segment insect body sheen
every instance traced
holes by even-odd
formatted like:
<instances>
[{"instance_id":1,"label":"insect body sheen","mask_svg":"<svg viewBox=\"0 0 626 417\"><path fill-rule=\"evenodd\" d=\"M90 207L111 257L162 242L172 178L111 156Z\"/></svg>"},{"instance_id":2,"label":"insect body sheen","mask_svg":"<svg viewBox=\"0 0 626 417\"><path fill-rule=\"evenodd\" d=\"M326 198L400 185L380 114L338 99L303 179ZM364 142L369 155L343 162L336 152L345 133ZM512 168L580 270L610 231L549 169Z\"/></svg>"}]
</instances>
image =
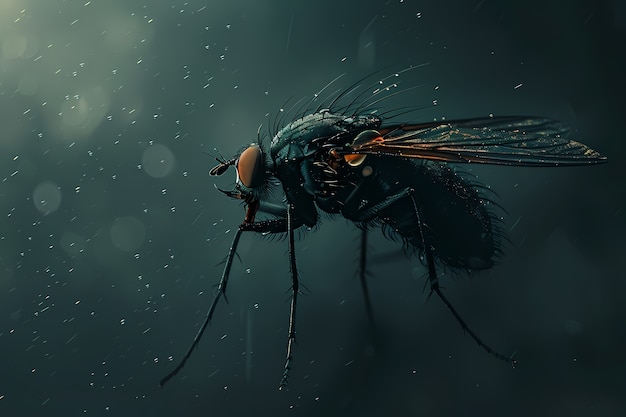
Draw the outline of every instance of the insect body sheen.
<instances>
[{"instance_id":1,"label":"insect body sheen","mask_svg":"<svg viewBox=\"0 0 626 417\"><path fill-rule=\"evenodd\" d=\"M569 129L565 123L540 117L504 116L429 122L396 122L397 116L407 112L398 110L394 118L374 107L397 93L387 93L397 82L381 88L387 80L397 78L395 74L368 86L355 85L327 99L326 109L310 109L313 99L304 113L274 131L269 151L265 150L261 141L251 145L229 160L217 159L219 164L209 171L211 175L221 175L232 166L236 168L237 180L232 190L219 190L229 197L243 201L247 213L234 236L216 293L202 325L179 364L160 381L161 387L182 369L212 318L220 298L224 296L239 241L244 232L287 235L291 289L291 300L286 359L280 386L286 387L293 361L299 281L296 258L294 230L304 226L311 228L318 223L319 211L342 216L355 224L362 232L359 274L368 319L373 322L372 308L366 281L367 239L369 229L380 227L386 236L400 239L404 245L415 250L427 269L430 288L446 305L464 330L486 351L499 359L514 364L513 358L494 351L472 331L440 289L437 270L443 267L464 271L483 270L492 267L500 253L503 233L487 188L470 180L452 168L452 164L469 163L532 167L578 166L603 163L607 158L585 145L568 137ZM277 204L269 201L273 187L282 187L285 199ZM260 211L271 213L273 218L257 221L256 214ZM355 93L355 97L347 105L342 103ZM370 98L363 98L367 91L372 91ZM424 108L416 105L412 111Z\"/></svg>"}]
</instances>

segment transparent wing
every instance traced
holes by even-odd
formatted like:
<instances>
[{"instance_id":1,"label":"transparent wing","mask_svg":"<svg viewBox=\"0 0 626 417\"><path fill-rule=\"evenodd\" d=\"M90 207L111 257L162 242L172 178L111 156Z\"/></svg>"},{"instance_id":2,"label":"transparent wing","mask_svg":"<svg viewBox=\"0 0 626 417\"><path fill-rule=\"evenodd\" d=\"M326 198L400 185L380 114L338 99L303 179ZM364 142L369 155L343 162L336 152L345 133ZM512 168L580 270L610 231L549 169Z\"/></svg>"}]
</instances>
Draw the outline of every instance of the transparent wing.
<instances>
[{"instance_id":1,"label":"transparent wing","mask_svg":"<svg viewBox=\"0 0 626 417\"><path fill-rule=\"evenodd\" d=\"M369 136L366 140L356 141L352 145L337 151L345 155L384 155L452 162L529 166L552 166L585 165L606 162L606 157L579 142L567 139L569 128L565 123L543 118L523 117L491 117L451 121L385 126L378 130L381 136L375 137Z\"/></svg>"}]
</instances>

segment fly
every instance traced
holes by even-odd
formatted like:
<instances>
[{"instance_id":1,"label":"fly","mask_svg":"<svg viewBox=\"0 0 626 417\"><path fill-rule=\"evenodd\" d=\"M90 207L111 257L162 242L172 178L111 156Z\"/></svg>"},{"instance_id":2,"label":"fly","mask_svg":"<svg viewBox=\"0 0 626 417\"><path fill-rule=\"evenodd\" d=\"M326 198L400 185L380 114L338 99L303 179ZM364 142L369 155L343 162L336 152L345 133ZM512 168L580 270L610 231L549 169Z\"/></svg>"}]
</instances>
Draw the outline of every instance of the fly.
<instances>
[{"instance_id":1,"label":"fly","mask_svg":"<svg viewBox=\"0 0 626 417\"><path fill-rule=\"evenodd\" d=\"M312 101L302 115L275 132L268 149L258 140L230 159L218 159L219 164L210 171L210 175L221 175L232 166L236 168L237 178L233 190L218 190L229 197L242 201L246 209L245 217L235 233L215 295L202 325L179 364L159 382L161 387L181 370L198 344L221 298L225 295L231 268L243 232L266 234L286 234L291 281L291 299L286 358L279 389L286 387L293 360L293 351L296 334L296 310L299 291L299 279L295 252L294 231L302 227L311 228L318 223L319 212L340 215L354 223L362 232L359 268L359 275L369 321L373 323L371 302L365 277L367 236L369 230L380 226L386 236L399 237L405 245L417 251L427 270L431 293L437 294L464 330L488 353L514 366L515 360L492 349L473 332L440 289L437 272L439 268L478 271L490 268L501 253L501 241L504 235L499 226L500 219L493 213L484 186L471 182L453 169L451 164L470 163L534 167L549 167L591 165L606 162L607 158L578 141L567 139L569 129L566 124L546 118L509 116L415 123L395 123L391 120L406 111L401 110L394 116L374 111L374 106L404 90L388 93L398 85L395 81L385 85L395 74L364 88L360 85L367 77L347 89L332 95L316 109L311 109ZM271 189L283 186L284 198L280 204L272 203L270 197ZM273 215L272 219L256 220L258 211ZM373 91L372 97L363 98L368 91Z\"/></svg>"}]
</instances>

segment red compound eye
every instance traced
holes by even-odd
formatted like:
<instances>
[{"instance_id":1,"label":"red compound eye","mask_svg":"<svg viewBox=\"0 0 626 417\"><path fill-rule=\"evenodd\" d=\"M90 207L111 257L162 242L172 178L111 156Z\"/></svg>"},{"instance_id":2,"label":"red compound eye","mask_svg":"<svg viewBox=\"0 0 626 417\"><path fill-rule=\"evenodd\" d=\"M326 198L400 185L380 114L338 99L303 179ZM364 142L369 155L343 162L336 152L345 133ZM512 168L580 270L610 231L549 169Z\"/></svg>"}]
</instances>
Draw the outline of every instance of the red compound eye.
<instances>
[{"instance_id":1,"label":"red compound eye","mask_svg":"<svg viewBox=\"0 0 626 417\"><path fill-rule=\"evenodd\" d=\"M254 188L263 183L264 177L264 170L265 170L263 154L262 150L256 145L252 145L244 150L239 157L236 167L240 182L247 188Z\"/></svg>"}]
</instances>

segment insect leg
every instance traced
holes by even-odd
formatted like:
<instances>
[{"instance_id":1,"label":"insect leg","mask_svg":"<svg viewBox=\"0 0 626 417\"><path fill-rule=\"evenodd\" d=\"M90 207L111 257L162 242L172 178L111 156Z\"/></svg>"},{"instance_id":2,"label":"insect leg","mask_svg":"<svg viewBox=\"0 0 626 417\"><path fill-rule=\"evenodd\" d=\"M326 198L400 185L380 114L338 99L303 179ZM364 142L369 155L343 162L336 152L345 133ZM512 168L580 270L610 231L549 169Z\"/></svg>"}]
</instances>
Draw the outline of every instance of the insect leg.
<instances>
[{"instance_id":1,"label":"insect leg","mask_svg":"<svg viewBox=\"0 0 626 417\"><path fill-rule=\"evenodd\" d=\"M253 231L263 233L281 233L286 231L288 235L288 248L290 269L292 280L292 297L290 309L290 314L286 360L283 373L279 387L282 391L288 384L289 372L291 368L291 363L293 359L293 349L295 341L295 325L296 315L297 297L299 293L299 284L297 267L295 253L295 247L294 230L301 226L303 223L299 218L294 216L294 209L293 205L289 204L286 210L286 217L262 222L252 223L241 225L245 231Z\"/></svg>"},{"instance_id":2,"label":"insect leg","mask_svg":"<svg viewBox=\"0 0 626 417\"><path fill-rule=\"evenodd\" d=\"M343 212L343 215L347 218L355 222L366 222L376 218L379 213L386 208L387 208L406 197L410 196L413 191L410 189L405 189L395 194L378 203L364 206L349 212Z\"/></svg>"},{"instance_id":3,"label":"insect leg","mask_svg":"<svg viewBox=\"0 0 626 417\"><path fill-rule=\"evenodd\" d=\"M399 192L376 204L364 207L353 212L344 215L354 221L363 222L370 220L378 215L381 211L407 197L411 200L417 220L418 228L427 264L429 277L431 286L431 291L436 293L448 308L456 319L464 331L468 333L483 349L492 355L514 366L516 361L511 357L505 356L494 350L484 343L469 327L442 292L439 285L434 258L433 249L426 240L423 229L425 224L419 205L416 199L414 190L409 187Z\"/></svg>"},{"instance_id":4,"label":"insect leg","mask_svg":"<svg viewBox=\"0 0 626 417\"><path fill-rule=\"evenodd\" d=\"M367 239L368 231L366 227L362 228L358 273L360 281L365 304L366 312L371 329L375 330L375 325L369 291L366 279L367 273ZM350 208L355 205L355 199L361 187L367 186L367 181L361 181L344 201L344 210L342 213L345 217L357 222L365 222L371 219L374 214L368 210L363 210L363 208L357 208L359 204L357 201L356 203L356 210Z\"/></svg>"},{"instance_id":5,"label":"insect leg","mask_svg":"<svg viewBox=\"0 0 626 417\"><path fill-rule=\"evenodd\" d=\"M287 209L287 222L288 244L288 249L291 275L292 279L292 297L290 310L290 314L286 360L283 375L279 387L280 390L284 389L288 383L289 372L291 367L291 363L293 359L293 345L295 341L295 331L296 307L299 283L298 282L298 274L295 255L293 212L293 206L289 205Z\"/></svg>"},{"instance_id":6,"label":"insect leg","mask_svg":"<svg viewBox=\"0 0 626 417\"><path fill-rule=\"evenodd\" d=\"M375 218L380 211L390 206L408 196L408 190L404 190L396 195L393 195L381 202L373 205L356 208L353 210L347 210L342 213L345 217L353 221L363 223ZM366 277L367 247L367 230L363 229L362 234L359 267L359 276L365 303L366 311L371 328L374 329L375 325ZM366 184L365 182L361 182L358 186L346 200L347 203L354 199L357 189ZM348 203L344 207L349 208Z\"/></svg>"},{"instance_id":7,"label":"insect leg","mask_svg":"<svg viewBox=\"0 0 626 417\"><path fill-rule=\"evenodd\" d=\"M282 219L286 218L286 214L287 208L283 205L271 203L263 201L260 201L258 210L262 212L268 213L279 217Z\"/></svg>"},{"instance_id":8,"label":"insect leg","mask_svg":"<svg viewBox=\"0 0 626 417\"><path fill-rule=\"evenodd\" d=\"M428 273L431 286L431 292L435 292L448 308L462 328L466 332L475 340L477 344L490 354L497 358L515 366L516 361L512 357L508 357L494 350L482 341L469 327L447 298L441 291L436 271L434 257L432 248L425 238L423 230L424 223L422 214L412 189L409 196L413 204L418 223L419 231L423 247L428 269Z\"/></svg>"},{"instance_id":9,"label":"insect leg","mask_svg":"<svg viewBox=\"0 0 626 417\"><path fill-rule=\"evenodd\" d=\"M286 231L287 227L287 218L280 218L278 219L269 220L252 223L243 223L239 226L231 244L221 279L208 312L202 325L194 338L192 343L178 365L160 381L159 385L162 387L183 368L185 364L198 344L203 334L211 320L218 302L222 296L226 297L226 289L233 261L242 232L250 231L260 233L282 233ZM299 227L302 223L297 219L291 222L292 229Z\"/></svg>"},{"instance_id":10,"label":"insect leg","mask_svg":"<svg viewBox=\"0 0 626 417\"><path fill-rule=\"evenodd\" d=\"M198 344L206 328L211 320L218 302L222 295L225 295L226 288L233 260L241 234L244 230L240 225L233 239L228 255L224 270L209 310L201 327L194 338L191 345L177 366L160 381L159 385L162 387L183 368L185 364Z\"/></svg>"},{"instance_id":11,"label":"insect leg","mask_svg":"<svg viewBox=\"0 0 626 417\"><path fill-rule=\"evenodd\" d=\"M363 228L361 238L361 243L359 265L359 276L363 295L365 304L366 311L371 328L374 329L375 325L373 316L373 312L370 299L368 285L366 279L367 250L367 239L368 231Z\"/></svg>"}]
</instances>

